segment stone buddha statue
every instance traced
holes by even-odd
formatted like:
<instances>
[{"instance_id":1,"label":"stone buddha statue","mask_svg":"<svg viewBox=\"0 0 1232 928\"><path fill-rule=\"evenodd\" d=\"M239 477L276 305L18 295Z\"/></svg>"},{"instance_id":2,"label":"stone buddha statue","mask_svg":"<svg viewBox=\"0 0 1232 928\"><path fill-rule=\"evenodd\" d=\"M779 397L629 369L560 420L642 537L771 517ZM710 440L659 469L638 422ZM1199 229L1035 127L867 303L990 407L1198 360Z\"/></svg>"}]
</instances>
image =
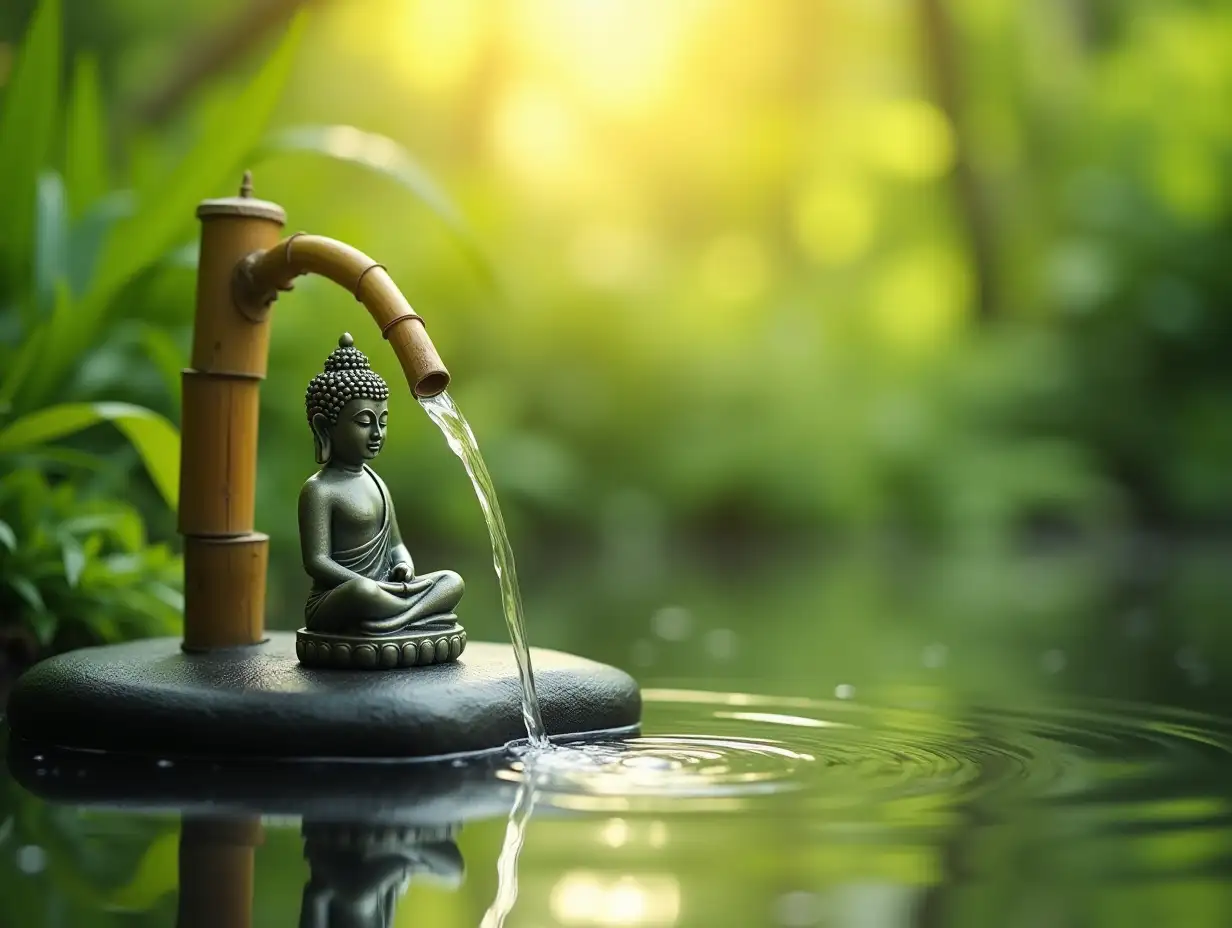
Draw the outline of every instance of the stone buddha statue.
<instances>
[{"instance_id":1,"label":"stone buddha statue","mask_svg":"<svg viewBox=\"0 0 1232 928\"><path fill-rule=\"evenodd\" d=\"M418 645L436 632L461 631L453 612L465 591L461 576L447 569L418 575L400 534L392 500L385 483L368 464L382 450L388 422L388 385L371 368L368 358L354 346L351 336L345 333L307 389L306 408L320 470L306 481L299 494L298 514L303 564L313 583L305 608L306 628L300 632L301 645L315 635L334 639L312 648L334 658L327 662L344 665L343 652L350 658L374 653L378 658L374 665L391 666L438 662L456 657L447 638L442 654L431 661L421 660ZM417 643L394 663L379 660L384 639L410 634ZM431 641L431 653L436 657L438 641ZM359 649L370 641L374 647Z\"/></svg>"}]
</instances>

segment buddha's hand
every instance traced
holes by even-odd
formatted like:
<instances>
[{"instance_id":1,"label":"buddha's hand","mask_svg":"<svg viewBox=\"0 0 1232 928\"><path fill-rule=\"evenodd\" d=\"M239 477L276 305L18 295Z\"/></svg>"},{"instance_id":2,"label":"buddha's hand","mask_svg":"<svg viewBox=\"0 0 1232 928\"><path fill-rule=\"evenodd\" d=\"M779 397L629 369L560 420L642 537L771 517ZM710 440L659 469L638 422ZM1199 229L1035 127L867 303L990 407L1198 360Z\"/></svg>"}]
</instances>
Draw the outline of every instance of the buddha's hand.
<instances>
[{"instance_id":1,"label":"buddha's hand","mask_svg":"<svg viewBox=\"0 0 1232 928\"><path fill-rule=\"evenodd\" d=\"M429 578L421 578L408 581L378 581L378 587L387 592L405 598L411 597L423 592L432 586L433 580Z\"/></svg>"},{"instance_id":2,"label":"buddha's hand","mask_svg":"<svg viewBox=\"0 0 1232 928\"><path fill-rule=\"evenodd\" d=\"M409 563L405 562L401 562L393 566L390 575L390 579L397 582L402 582L409 581L413 576L413 566Z\"/></svg>"}]
</instances>

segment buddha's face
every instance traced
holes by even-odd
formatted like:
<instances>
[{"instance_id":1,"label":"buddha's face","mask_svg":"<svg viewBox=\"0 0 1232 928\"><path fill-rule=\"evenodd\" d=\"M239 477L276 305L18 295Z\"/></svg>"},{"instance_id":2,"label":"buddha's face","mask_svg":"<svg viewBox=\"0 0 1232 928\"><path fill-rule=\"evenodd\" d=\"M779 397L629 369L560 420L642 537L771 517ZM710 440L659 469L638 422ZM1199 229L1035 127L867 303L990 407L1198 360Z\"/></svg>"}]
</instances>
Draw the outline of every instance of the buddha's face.
<instances>
[{"instance_id":1,"label":"buddha's face","mask_svg":"<svg viewBox=\"0 0 1232 928\"><path fill-rule=\"evenodd\" d=\"M376 457L382 448L386 433L388 420L387 401L357 398L349 401L342 407L337 420L330 429L330 458L345 464L358 465Z\"/></svg>"}]
</instances>

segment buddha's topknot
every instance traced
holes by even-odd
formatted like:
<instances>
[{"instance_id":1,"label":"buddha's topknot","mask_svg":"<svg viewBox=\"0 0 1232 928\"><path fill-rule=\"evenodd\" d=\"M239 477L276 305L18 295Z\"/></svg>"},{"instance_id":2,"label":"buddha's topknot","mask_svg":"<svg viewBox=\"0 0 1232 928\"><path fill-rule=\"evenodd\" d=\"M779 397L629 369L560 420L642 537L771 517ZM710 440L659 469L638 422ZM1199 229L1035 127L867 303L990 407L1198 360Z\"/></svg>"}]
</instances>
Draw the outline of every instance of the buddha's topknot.
<instances>
[{"instance_id":1,"label":"buddha's topknot","mask_svg":"<svg viewBox=\"0 0 1232 928\"><path fill-rule=\"evenodd\" d=\"M343 406L352 399L361 398L382 401L388 398L389 390L385 381L372 370L368 358L354 346L353 339L348 332L339 337L338 346L326 359L323 372L315 376L308 386L305 399L309 424L317 414L324 415L331 425L336 422Z\"/></svg>"}]
</instances>

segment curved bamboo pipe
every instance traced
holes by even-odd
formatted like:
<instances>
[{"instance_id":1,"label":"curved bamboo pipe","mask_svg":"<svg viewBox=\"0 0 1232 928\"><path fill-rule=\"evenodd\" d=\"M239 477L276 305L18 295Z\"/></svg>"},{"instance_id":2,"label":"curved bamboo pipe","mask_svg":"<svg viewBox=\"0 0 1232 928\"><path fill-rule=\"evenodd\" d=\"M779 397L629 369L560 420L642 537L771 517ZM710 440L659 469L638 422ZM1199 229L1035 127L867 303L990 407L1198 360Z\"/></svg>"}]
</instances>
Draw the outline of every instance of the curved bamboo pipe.
<instances>
[{"instance_id":1,"label":"curved bamboo pipe","mask_svg":"<svg viewBox=\"0 0 1232 928\"><path fill-rule=\"evenodd\" d=\"M449 374L427 333L423 319L414 311L383 266L362 252L344 243L328 237L297 233L264 250L251 253L236 266L232 293L238 309L255 322L264 316L280 290L290 289L294 277L312 273L328 278L351 292L367 309L394 350L409 384L418 397L431 397L443 392L449 384Z\"/></svg>"}]
</instances>

